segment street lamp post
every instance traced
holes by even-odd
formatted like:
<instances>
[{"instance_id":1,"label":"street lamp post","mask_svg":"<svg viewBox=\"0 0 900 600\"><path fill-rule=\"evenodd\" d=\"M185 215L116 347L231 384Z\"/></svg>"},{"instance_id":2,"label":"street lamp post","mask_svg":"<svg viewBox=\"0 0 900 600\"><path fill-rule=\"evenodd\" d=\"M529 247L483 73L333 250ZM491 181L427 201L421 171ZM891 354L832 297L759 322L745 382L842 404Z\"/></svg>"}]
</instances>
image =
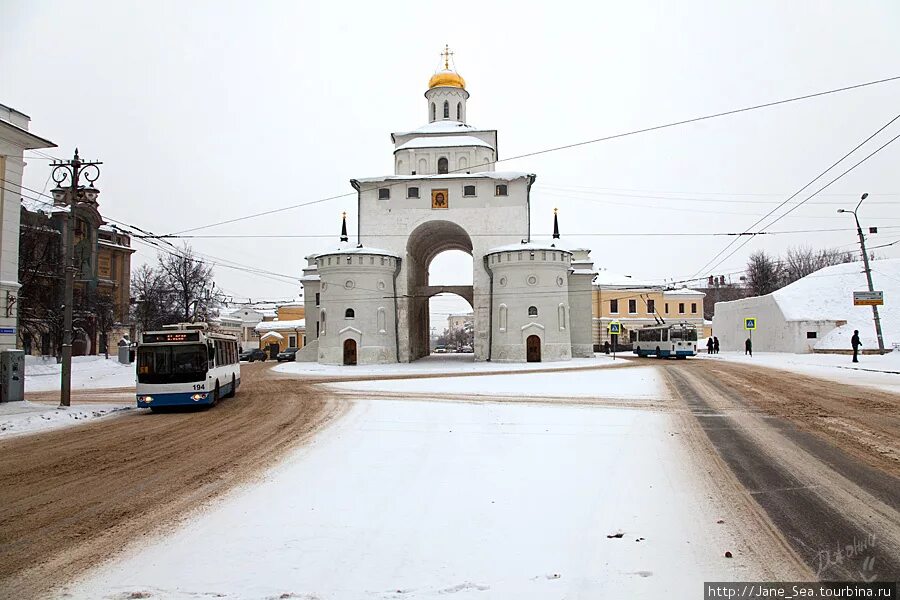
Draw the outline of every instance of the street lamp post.
<instances>
[{"instance_id":1,"label":"street lamp post","mask_svg":"<svg viewBox=\"0 0 900 600\"><path fill-rule=\"evenodd\" d=\"M74 262L74 239L75 209L78 202L84 200L95 202L99 193L93 184L99 177L99 162L87 162L80 160L77 148L71 161L55 161L50 165L53 167L52 176L57 186L52 192L55 202L67 206L64 267L65 271L65 284L63 304L64 313L60 402L60 406L70 406L71 398L71 372L72 352L74 277L76 269ZM88 185L79 185L82 178Z\"/></svg>"},{"instance_id":2,"label":"street lamp post","mask_svg":"<svg viewBox=\"0 0 900 600\"><path fill-rule=\"evenodd\" d=\"M858 218L857 211L864 200L868 197L868 193L864 193L859 202L854 210L838 209L837 213L852 213L855 219L864 265L869 291L874 293L874 289L865 242L865 238ZM872 304L872 308L879 349L880 354L884 354L885 350L879 314L877 305Z\"/></svg>"}]
</instances>

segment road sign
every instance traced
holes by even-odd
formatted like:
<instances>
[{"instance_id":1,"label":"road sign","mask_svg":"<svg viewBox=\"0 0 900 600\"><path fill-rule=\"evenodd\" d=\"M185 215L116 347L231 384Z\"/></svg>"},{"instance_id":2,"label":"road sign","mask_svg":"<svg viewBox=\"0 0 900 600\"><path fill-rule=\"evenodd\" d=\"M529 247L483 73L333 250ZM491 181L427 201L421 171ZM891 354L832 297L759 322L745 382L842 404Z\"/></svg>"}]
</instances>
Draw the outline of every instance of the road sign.
<instances>
[{"instance_id":1,"label":"road sign","mask_svg":"<svg viewBox=\"0 0 900 600\"><path fill-rule=\"evenodd\" d=\"M883 305L883 291L862 291L860 292L853 292L853 300L855 306L868 306Z\"/></svg>"},{"instance_id":2,"label":"road sign","mask_svg":"<svg viewBox=\"0 0 900 600\"><path fill-rule=\"evenodd\" d=\"M608 325L609 335L619 335L621 332L621 324L617 321L611 321Z\"/></svg>"},{"instance_id":3,"label":"road sign","mask_svg":"<svg viewBox=\"0 0 900 600\"><path fill-rule=\"evenodd\" d=\"M750 318L744 318L744 329L750 331L754 331L757 327L757 319L752 317Z\"/></svg>"}]
</instances>

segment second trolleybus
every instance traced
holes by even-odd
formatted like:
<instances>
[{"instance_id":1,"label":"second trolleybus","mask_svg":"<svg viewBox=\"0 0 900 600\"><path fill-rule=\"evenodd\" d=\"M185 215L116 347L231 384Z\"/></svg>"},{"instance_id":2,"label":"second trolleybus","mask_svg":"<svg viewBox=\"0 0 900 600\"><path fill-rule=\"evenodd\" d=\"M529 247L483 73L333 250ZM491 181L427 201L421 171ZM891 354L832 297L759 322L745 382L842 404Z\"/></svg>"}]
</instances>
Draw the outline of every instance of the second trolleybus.
<instances>
[{"instance_id":1,"label":"second trolleybus","mask_svg":"<svg viewBox=\"0 0 900 600\"><path fill-rule=\"evenodd\" d=\"M633 344L633 352L639 356L654 356L660 358L672 357L683 358L696 355L698 334L696 326L684 322L671 324L648 325L636 330L636 338Z\"/></svg>"}]
</instances>

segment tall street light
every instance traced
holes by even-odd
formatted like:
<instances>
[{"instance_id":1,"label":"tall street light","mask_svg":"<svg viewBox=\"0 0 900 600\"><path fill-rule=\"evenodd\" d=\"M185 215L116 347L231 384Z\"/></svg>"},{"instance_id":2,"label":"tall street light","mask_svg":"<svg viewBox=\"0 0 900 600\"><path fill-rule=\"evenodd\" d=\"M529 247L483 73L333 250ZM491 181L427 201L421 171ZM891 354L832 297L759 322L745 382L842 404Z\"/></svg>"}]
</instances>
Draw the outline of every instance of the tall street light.
<instances>
[{"instance_id":1,"label":"tall street light","mask_svg":"<svg viewBox=\"0 0 900 600\"><path fill-rule=\"evenodd\" d=\"M857 214L858 209L864 200L868 197L868 193L864 193L861 197L861 199L854 210L838 209L837 213L852 213L855 219L857 228L869 291L874 293L874 289L868 257L865 245L865 239ZM885 350L879 314L877 305L872 304L872 307L879 349L880 354L884 354Z\"/></svg>"},{"instance_id":2,"label":"tall street light","mask_svg":"<svg viewBox=\"0 0 900 600\"><path fill-rule=\"evenodd\" d=\"M86 162L81 160L76 147L73 159L68 161L55 161L50 165L53 167L52 176L57 186L52 192L55 203L67 207L64 263L65 273L65 284L63 304L64 313L60 402L60 406L70 406L71 396L71 370L72 354L74 277L76 269L74 262L74 241L75 209L78 202L87 201L94 203L99 193L93 184L99 177L99 162ZM87 184L81 186L82 181Z\"/></svg>"}]
</instances>

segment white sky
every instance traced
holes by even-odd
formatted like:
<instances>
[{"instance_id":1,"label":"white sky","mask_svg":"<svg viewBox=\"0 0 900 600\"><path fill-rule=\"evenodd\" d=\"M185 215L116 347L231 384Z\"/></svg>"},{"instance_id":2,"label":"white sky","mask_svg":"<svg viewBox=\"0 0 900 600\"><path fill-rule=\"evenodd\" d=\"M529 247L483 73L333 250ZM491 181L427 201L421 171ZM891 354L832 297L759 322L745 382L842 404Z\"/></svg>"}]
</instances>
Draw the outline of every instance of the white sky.
<instances>
[{"instance_id":1,"label":"white sky","mask_svg":"<svg viewBox=\"0 0 900 600\"><path fill-rule=\"evenodd\" d=\"M84 157L103 160L100 203L103 214L160 234L353 191L348 179L392 172L391 131L411 130L427 121L423 94L444 43L450 44L470 94L469 123L499 130L500 158L710 113L900 75L900 2L586 2L582 3L388 2L61 2L0 0L0 101L32 116L31 131L60 145L49 153L69 158L76 144ZM533 192L534 234L550 234L552 207L559 207L563 235L592 249L596 266L646 279L687 279L731 240L723 237L602 237L586 234L742 231L900 111L899 81L847 93L500 164L497 169L532 171L539 175ZM881 232L868 238L872 246L900 239L899 140L771 229L782 230L847 228L842 232L760 236L714 271L718 275L740 270L750 252L761 247L778 254L793 245L856 247L852 217L835 214L839 206L853 207L861 192L871 193L860 213L864 226L878 225ZM337 239L341 211L348 211L355 232L355 196L197 232L201 234L296 234L328 238L189 240L199 252L297 278L306 255ZM299 284L218 267L219 285L240 300L295 297ZM464 260L442 257L432 267L436 281L460 280ZM23 185L45 190L48 161L31 156ZM900 119L866 147L870 151L900 132ZM154 258L155 252L139 244L135 264ZM900 257L900 244L875 251L883 257ZM431 310L453 313L462 301Z\"/></svg>"}]
</instances>

